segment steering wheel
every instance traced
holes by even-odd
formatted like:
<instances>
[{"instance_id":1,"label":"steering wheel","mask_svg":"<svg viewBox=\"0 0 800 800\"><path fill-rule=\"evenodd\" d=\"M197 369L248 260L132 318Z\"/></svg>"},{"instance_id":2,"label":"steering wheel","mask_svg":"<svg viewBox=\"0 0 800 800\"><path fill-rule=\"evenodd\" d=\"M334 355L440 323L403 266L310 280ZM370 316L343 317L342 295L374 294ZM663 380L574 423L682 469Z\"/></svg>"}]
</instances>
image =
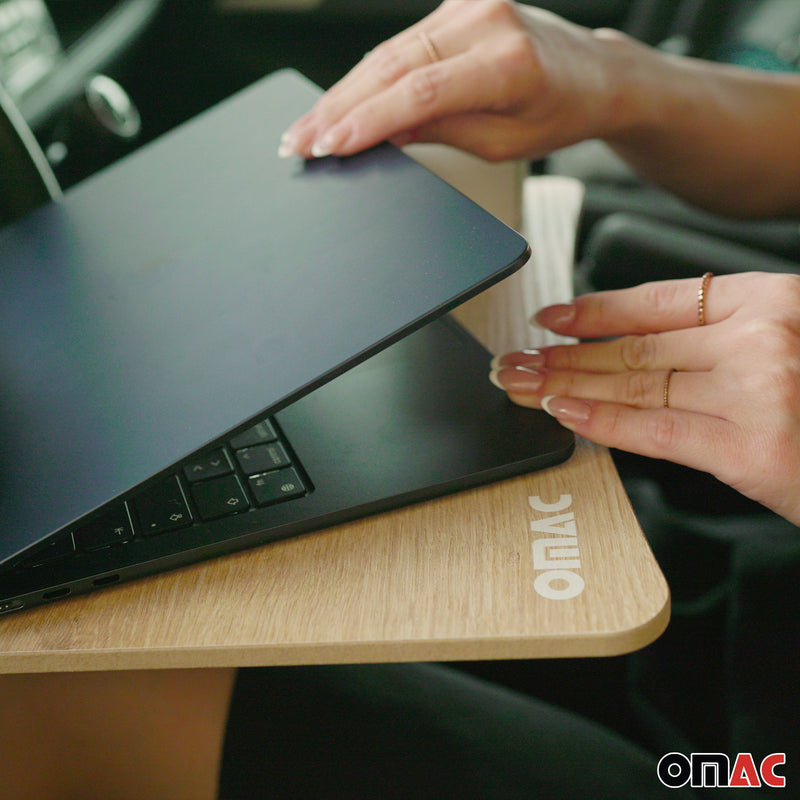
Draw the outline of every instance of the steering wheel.
<instances>
[{"instance_id":1,"label":"steering wheel","mask_svg":"<svg viewBox=\"0 0 800 800\"><path fill-rule=\"evenodd\" d=\"M0 198L0 226L61 194L58 181L33 132L48 123L91 87L93 100L99 98L98 115L108 128L118 127L112 132L119 134L124 121L115 113L114 94L96 80L97 75L135 40L153 19L164 0L122 0L115 4L72 46L66 50L60 47L45 3L27 3L16 16L31 12L33 18L27 21L29 31L39 25L49 42L46 59L34 51L28 63L50 63L31 85L21 91L15 80L14 65L3 60L3 49L0 48ZM15 3L1 0L0 4L10 8ZM17 74L26 75L21 66ZM12 81L16 92L11 93ZM4 89L3 80L9 81ZM31 49L35 49L35 37Z\"/></svg>"}]
</instances>

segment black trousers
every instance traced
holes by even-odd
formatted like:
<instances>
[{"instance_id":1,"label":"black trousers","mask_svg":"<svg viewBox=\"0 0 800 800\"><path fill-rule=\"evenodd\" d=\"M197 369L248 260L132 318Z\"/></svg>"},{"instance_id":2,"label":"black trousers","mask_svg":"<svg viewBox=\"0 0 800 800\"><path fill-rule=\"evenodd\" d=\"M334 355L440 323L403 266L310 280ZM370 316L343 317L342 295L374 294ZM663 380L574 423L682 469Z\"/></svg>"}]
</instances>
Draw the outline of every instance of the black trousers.
<instances>
[{"instance_id":1,"label":"black trousers","mask_svg":"<svg viewBox=\"0 0 800 800\"><path fill-rule=\"evenodd\" d=\"M786 753L786 789L748 789L747 797L800 797L800 571L800 530L761 509L743 506L740 497L694 473L675 473L673 466L636 462L631 470L619 464L632 500L672 590L673 618L667 631L655 644L627 658L625 711L636 718L639 740L646 750L576 715L454 669L432 665L379 665L254 669L240 672L231 711L221 782L220 800L336 798L610 798L691 797L688 791L663 788L656 774L657 759L668 752L751 754L758 760L772 753ZM716 799L739 790L697 790L701 797ZM645 474L655 468L672 470L668 476Z\"/></svg>"},{"instance_id":2,"label":"black trousers","mask_svg":"<svg viewBox=\"0 0 800 800\"><path fill-rule=\"evenodd\" d=\"M271 668L243 670L239 674L232 704L222 770L219 800L344 799L448 800L532 798L606 798L639 800L694 797L688 790L665 789L657 778L657 759L613 733L582 718L455 669L437 665L414 664Z\"/></svg>"}]
</instances>

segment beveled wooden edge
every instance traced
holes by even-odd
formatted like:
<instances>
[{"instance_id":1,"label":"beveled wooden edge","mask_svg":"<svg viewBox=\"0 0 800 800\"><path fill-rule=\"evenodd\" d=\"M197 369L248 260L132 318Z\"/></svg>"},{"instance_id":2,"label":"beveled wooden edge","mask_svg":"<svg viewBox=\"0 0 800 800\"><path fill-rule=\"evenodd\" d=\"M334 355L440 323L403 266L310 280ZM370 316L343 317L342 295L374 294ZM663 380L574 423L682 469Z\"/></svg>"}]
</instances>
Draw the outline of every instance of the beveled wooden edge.
<instances>
[{"instance_id":1,"label":"beveled wooden edge","mask_svg":"<svg viewBox=\"0 0 800 800\"><path fill-rule=\"evenodd\" d=\"M642 625L625 631L532 641L524 637L507 639L404 641L373 643L332 642L328 643L250 646L206 647L176 649L146 649L87 651L40 651L3 654L1 674L166 669L320 665L328 664L395 663L500 660L619 656L641 649L655 641L665 631L670 619L670 599L668 594L659 613Z\"/></svg>"},{"instance_id":2,"label":"beveled wooden edge","mask_svg":"<svg viewBox=\"0 0 800 800\"><path fill-rule=\"evenodd\" d=\"M346 642L234 647L207 647L176 649L150 649L87 651L45 651L4 655L2 672L6 674L127 670L322 665L330 664L438 662L586 657L589 651L593 657L609 657L627 654L645 647L657 639L667 627L670 617L670 602L668 594L660 612L645 623L629 630L572 637L554 637L533 642L523 637L506 639L405 641L362 643Z\"/></svg>"}]
</instances>

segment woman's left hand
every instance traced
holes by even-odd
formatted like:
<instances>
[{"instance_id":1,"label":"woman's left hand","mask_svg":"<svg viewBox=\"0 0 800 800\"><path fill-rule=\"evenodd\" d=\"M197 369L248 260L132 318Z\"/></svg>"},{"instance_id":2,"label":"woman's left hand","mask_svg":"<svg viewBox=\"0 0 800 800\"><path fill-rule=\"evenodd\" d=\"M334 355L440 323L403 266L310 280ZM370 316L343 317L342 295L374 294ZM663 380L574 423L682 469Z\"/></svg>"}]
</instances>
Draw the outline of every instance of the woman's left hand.
<instances>
[{"instance_id":1,"label":"woman's left hand","mask_svg":"<svg viewBox=\"0 0 800 800\"><path fill-rule=\"evenodd\" d=\"M536 315L537 324L561 334L595 341L506 354L495 361L491 379L519 405L544 408L568 428L595 442L647 456L673 461L712 474L745 495L769 507L796 524L800 524L800 276L752 273L714 277L701 293L701 279L649 283L630 289L597 293L577 298L572 304L547 307ZM700 304L705 324L700 326Z\"/></svg>"},{"instance_id":2,"label":"woman's left hand","mask_svg":"<svg viewBox=\"0 0 800 800\"><path fill-rule=\"evenodd\" d=\"M429 15L374 49L316 103L313 109L291 125L282 138L278 154L308 157L351 155L388 138L399 146L413 142L440 142L494 161L521 157L534 158L586 138L609 137L628 140L627 124L636 118L635 139L640 140L640 112L649 117L654 107L655 87L669 86L669 80L659 77L671 62L619 33L606 30L592 31L545 10L504 0L446 0ZM647 76L643 93L628 86L630 76Z\"/></svg>"}]
</instances>

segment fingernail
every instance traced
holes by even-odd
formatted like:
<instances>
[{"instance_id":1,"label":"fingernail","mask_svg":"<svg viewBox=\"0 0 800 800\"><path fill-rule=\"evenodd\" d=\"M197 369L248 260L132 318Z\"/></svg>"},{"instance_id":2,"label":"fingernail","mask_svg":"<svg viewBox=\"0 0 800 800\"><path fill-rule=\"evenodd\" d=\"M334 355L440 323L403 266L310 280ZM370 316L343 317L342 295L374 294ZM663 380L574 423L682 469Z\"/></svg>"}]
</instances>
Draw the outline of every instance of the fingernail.
<instances>
[{"instance_id":1,"label":"fingernail","mask_svg":"<svg viewBox=\"0 0 800 800\"><path fill-rule=\"evenodd\" d=\"M564 397L558 397L550 395L543 398L541 402L543 409L549 414L560 421L566 423L583 423L588 421L591 411L590 406L583 401L572 398Z\"/></svg>"},{"instance_id":2,"label":"fingernail","mask_svg":"<svg viewBox=\"0 0 800 800\"><path fill-rule=\"evenodd\" d=\"M311 153L314 158L323 158L332 154L332 149L323 141L312 144Z\"/></svg>"},{"instance_id":3,"label":"fingernail","mask_svg":"<svg viewBox=\"0 0 800 800\"><path fill-rule=\"evenodd\" d=\"M504 367L517 366L522 366L531 369L539 369L545 367L545 355L539 350L526 349L493 357L490 366L491 369L499 369Z\"/></svg>"},{"instance_id":4,"label":"fingernail","mask_svg":"<svg viewBox=\"0 0 800 800\"><path fill-rule=\"evenodd\" d=\"M559 329L571 323L575 319L576 309L574 303L553 305L542 309L533 316L530 321L531 323L547 329Z\"/></svg>"},{"instance_id":5,"label":"fingernail","mask_svg":"<svg viewBox=\"0 0 800 800\"><path fill-rule=\"evenodd\" d=\"M278 156L284 159L296 154L296 145L295 138L287 130L281 137L280 144L278 150Z\"/></svg>"},{"instance_id":6,"label":"fingernail","mask_svg":"<svg viewBox=\"0 0 800 800\"><path fill-rule=\"evenodd\" d=\"M501 390L509 392L534 392L538 390L544 381L544 373L521 366L510 366L491 370L489 377L491 382Z\"/></svg>"},{"instance_id":7,"label":"fingernail","mask_svg":"<svg viewBox=\"0 0 800 800\"><path fill-rule=\"evenodd\" d=\"M342 146L349 136L349 129L336 126L324 134L323 136L313 143L311 150L312 156L316 158L322 158L330 155L336 152L336 150Z\"/></svg>"}]
</instances>

